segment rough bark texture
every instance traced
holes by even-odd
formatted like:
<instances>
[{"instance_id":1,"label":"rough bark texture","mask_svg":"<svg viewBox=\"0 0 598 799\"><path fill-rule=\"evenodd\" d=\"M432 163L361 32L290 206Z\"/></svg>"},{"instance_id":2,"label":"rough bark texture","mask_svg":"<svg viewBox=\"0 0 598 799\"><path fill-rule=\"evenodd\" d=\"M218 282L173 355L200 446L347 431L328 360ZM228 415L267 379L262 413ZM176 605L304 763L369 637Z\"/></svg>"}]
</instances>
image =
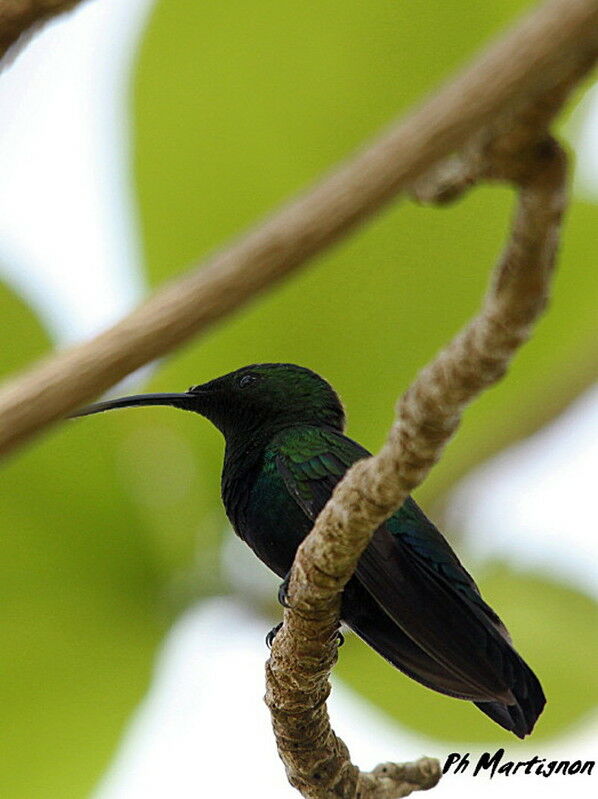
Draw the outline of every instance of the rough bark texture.
<instances>
[{"instance_id":1,"label":"rough bark texture","mask_svg":"<svg viewBox=\"0 0 598 799\"><path fill-rule=\"evenodd\" d=\"M480 313L420 374L397 405L396 420L380 453L354 465L337 487L296 556L288 593L289 609L285 610L283 626L275 638L267 668L266 701L271 712L278 750L286 768L289 781L310 799L391 799L434 786L441 775L438 762L427 757L411 764L384 764L365 774L352 763L346 746L330 727L325 702L330 689L328 676L336 660L336 642L341 593L376 528L403 503L408 494L423 480L458 426L463 408L480 392L501 378L518 347L528 338L533 324L545 307L556 254L560 224L565 204L565 158L557 143L547 136L545 129L536 130L537 143L526 140L521 154L514 153L508 164L501 162L502 156L478 171L495 177L516 175L521 183L518 208L507 247L494 273L492 282ZM442 172L439 195L445 197L446 174ZM460 172L452 172L456 186L462 184Z\"/></svg>"},{"instance_id":2,"label":"rough bark texture","mask_svg":"<svg viewBox=\"0 0 598 799\"><path fill-rule=\"evenodd\" d=\"M506 180L519 188L519 202L508 244L495 272L481 312L421 373L397 405L396 420L381 453L354 466L337 488L296 557L288 595L291 608L285 611L283 627L276 637L268 664L266 701L270 709L279 752L291 783L310 799L334 797L390 799L434 786L441 775L438 762L425 757L413 764L382 764L369 773L362 773L351 761L347 748L330 727L325 702L329 690L328 675L335 662L340 596L374 530L401 505L408 494L423 480L458 425L463 407L480 392L502 378L515 351L528 338L533 324L546 306L565 200L565 158L558 144L548 135L548 126L573 87L595 61L595 52L575 63L570 62L549 90L530 95L474 134L461 151L436 164L412 185L412 194L420 201L446 203L482 179Z\"/></svg>"},{"instance_id":3,"label":"rough bark texture","mask_svg":"<svg viewBox=\"0 0 598 799\"><path fill-rule=\"evenodd\" d=\"M155 293L149 300L109 330L90 341L56 355L8 385L0 392L0 452L6 452L44 427L113 385L132 371L167 352L202 331L284 277L369 216L438 162L460 149L491 122L523 105L532 98L550 96L558 86L584 71L595 58L598 45L598 0L553 0L535 10L501 40L487 50L469 68L406 119L396 125L312 189L208 262ZM41 1L33 7L47 7Z\"/></svg>"},{"instance_id":4,"label":"rough bark texture","mask_svg":"<svg viewBox=\"0 0 598 799\"><path fill-rule=\"evenodd\" d=\"M377 210L394 195L408 187L420 201L447 202L481 179L507 180L519 189L519 202L510 239L479 315L425 368L399 402L395 421L382 452L351 467L297 553L288 594L290 604L267 665L267 695L277 743L290 782L310 799L391 799L434 786L441 775L438 762L427 757L410 764L382 764L366 774L352 764L347 748L331 729L325 704L330 690L328 676L335 662L340 595L372 533L422 481L458 425L463 408L478 393L502 377L513 354L528 337L533 324L546 305L564 204L565 160L559 145L548 134L548 125L571 90L595 62L598 52L598 0L553 0L532 13L441 92L334 173L207 264L160 291L110 330L89 342L55 356L0 391L0 451L5 452L142 365L167 352L280 279ZM8 0L0 9L0 55L31 23L73 3Z\"/></svg>"}]
</instances>

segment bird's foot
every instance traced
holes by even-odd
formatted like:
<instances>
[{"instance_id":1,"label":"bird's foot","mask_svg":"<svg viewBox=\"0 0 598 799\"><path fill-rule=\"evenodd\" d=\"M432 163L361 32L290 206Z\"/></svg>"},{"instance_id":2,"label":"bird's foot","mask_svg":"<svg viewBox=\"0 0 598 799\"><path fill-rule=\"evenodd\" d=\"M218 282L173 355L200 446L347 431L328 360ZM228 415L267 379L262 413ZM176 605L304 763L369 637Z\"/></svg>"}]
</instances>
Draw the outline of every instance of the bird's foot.
<instances>
[{"instance_id":1,"label":"bird's foot","mask_svg":"<svg viewBox=\"0 0 598 799\"><path fill-rule=\"evenodd\" d=\"M344 645L345 641L344 635L339 631L337 633L337 647L339 648Z\"/></svg>"},{"instance_id":2,"label":"bird's foot","mask_svg":"<svg viewBox=\"0 0 598 799\"><path fill-rule=\"evenodd\" d=\"M265 639L266 645L271 650L274 639L281 628L283 623L281 622L278 624L269 631Z\"/></svg>"},{"instance_id":3,"label":"bird's foot","mask_svg":"<svg viewBox=\"0 0 598 799\"><path fill-rule=\"evenodd\" d=\"M289 572L281 584L278 591L278 601L285 609L290 607L288 600L288 592L291 574L289 570Z\"/></svg>"}]
</instances>

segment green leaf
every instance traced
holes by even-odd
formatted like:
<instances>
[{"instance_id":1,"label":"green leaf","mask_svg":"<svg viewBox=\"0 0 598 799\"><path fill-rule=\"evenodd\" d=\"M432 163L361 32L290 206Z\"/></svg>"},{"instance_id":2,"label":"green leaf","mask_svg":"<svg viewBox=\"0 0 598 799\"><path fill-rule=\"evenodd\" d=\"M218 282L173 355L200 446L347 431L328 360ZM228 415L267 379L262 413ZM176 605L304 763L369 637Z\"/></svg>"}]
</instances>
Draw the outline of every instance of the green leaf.
<instances>
[{"instance_id":1,"label":"green leaf","mask_svg":"<svg viewBox=\"0 0 598 799\"><path fill-rule=\"evenodd\" d=\"M0 347L0 381L18 371L31 361L39 357L50 349L49 340L39 321L33 315L24 301L16 294L11 291L4 283L0 282L0 307L2 315L2 323L7 339L4 346Z\"/></svg>"},{"instance_id":2,"label":"green leaf","mask_svg":"<svg viewBox=\"0 0 598 799\"><path fill-rule=\"evenodd\" d=\"M166 608L161 608L160 594L164 581L160 563L124 487L118 462L123 435L112 427L99 436L92 426L71 422L10 459L1 473L0 513L3 536L0 551L0 631L3 734L0 738L0 796L48 799L87 795L108 762L129 715L147 688L154 654L167 622ZM0 310L8 340L1 352L0 370L4 375L49 350L49 342L34 315L4 286L0 286Z\"/></svg>"}]
</instances>

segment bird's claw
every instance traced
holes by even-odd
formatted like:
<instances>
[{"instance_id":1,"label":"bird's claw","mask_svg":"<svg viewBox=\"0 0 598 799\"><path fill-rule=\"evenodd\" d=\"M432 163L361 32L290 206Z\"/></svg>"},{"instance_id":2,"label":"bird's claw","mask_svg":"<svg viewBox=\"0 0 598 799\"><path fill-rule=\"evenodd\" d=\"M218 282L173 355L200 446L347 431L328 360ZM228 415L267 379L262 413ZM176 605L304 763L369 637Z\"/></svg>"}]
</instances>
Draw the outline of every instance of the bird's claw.
<instances>
[{"instance_id":1,"label":"bird's claw","mask_svg":"<svg viewBox=\"0 0 598 799\"><path fill-rule=\"evenodd\" d=\"M345 641L344 635L339 631L337 633L337 647L339 648L344 645Z\"/></svg>"},{"instance_id":2,"label":"bird's claw","mask_svg":"<svg viewBox=\"0 0 598 799\"><path fill-rule=\"evenodd\" d=\"M271 650L274 639L281 628L283 623L281 622L271 629L266 636L265 641L268 648Z\"/></svg>"},{"instance_id":3,"label":"bird's claw","mask_svg":"<svg viewBox=\"0 0 598 799\"><path fill-rule=\"evenodd\" d=\"M278 591L278 601L285 609L290 607L288 600L288 592L290 580L290 571L281 584Z\"/></svg>"}]
</instances>

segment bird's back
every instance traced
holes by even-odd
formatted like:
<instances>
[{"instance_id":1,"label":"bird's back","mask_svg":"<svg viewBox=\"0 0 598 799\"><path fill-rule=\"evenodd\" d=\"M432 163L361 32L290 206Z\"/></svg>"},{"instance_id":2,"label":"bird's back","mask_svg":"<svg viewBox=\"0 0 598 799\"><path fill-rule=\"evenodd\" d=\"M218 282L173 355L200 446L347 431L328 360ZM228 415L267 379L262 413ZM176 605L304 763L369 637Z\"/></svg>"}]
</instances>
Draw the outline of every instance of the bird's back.
<instances>
[{"instance_id":1,"label":"bird's back","mask_svg":"<svg viewBox=\"0 0 598 799\"><path fill-rule=\"evenodd\" d=\"M496 613L484 602L475 583L446 540L411 498L374 534L343 596L342 619L376 651L412 678L442 693L471 700L501 725L521 736L530 732L545 702L539 681L513 648L507 633ZM368 451L336 430L302 424L279 431L261 450L254 462L228 469L228 491L222 490L227 512L238 534L248 543L261 560L282 578L290 570L298 545L308 533L335 486L351 463L369 455Z\"/></svg>"}]
</instances>

